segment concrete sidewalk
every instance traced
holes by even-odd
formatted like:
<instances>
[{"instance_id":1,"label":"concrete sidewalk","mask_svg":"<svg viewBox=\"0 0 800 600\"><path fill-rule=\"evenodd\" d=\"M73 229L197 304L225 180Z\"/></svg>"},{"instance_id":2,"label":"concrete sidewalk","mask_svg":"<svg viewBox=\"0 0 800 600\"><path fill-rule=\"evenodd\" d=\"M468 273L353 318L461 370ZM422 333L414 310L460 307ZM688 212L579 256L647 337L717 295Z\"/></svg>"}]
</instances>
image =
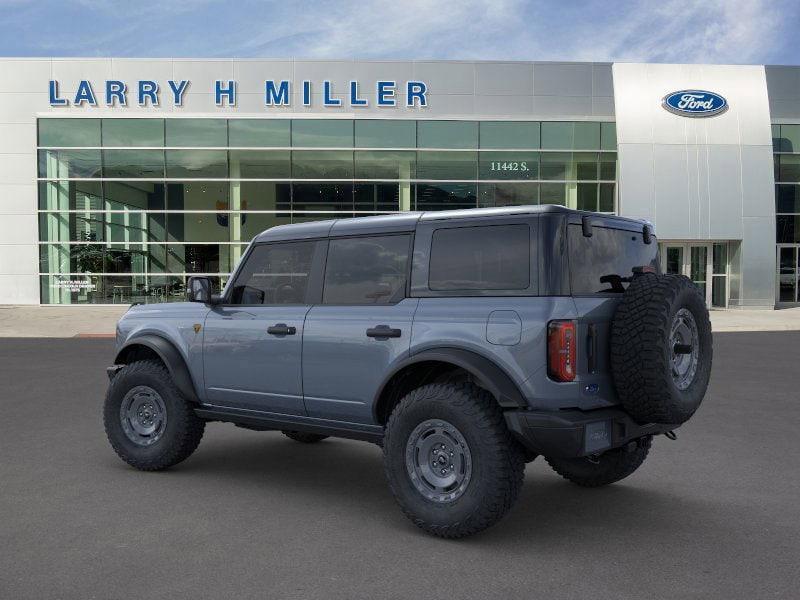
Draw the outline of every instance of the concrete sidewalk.
<instances>
[{"instance_id":1,"label":"concrete sidewalk","mask_svg":"<svg viewBox=\"0 0 800 600\"><path fill-rule=\"evenodd\" d=\"M66 338L80 336L108 336L114 334L116 321L124 314L128 307L123 305L117 306L17 306L5 305L0 307L0 337L19 337ZM732 310L711 312L712 327L715 332L758 331L779 331L800 330L800 308L777 310Z\"/></svg>"},{"instance_id":2,"label":"concrete sidewalk","mask_svg":"<svg viewBox=\"0 0 800 600\"><path fill-rule=\"evenodd\" d=\"M128 305L108 306L26 306L1 305L0 310L0 337L41 338L68 338L80 336L114 335L116 322L128 310Z\"/></svg>"}]
</instances>

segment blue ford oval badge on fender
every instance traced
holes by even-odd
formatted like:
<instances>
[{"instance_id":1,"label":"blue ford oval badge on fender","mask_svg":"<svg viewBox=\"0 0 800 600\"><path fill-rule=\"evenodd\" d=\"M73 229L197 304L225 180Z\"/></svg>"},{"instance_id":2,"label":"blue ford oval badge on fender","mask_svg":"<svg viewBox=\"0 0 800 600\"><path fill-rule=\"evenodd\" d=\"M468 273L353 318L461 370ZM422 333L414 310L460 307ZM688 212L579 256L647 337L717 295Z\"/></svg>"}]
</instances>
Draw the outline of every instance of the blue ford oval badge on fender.
<instances>
[{"instance_id":1,"label":"blue ford oval badge on fender","mask_svg":"<svg viewBox=\"0 0 800 600\"><path fill-rule=\"evenodd\" d=\"M662 104L665 109L675 114L690 117L707 117L719 114L727 110L728 106L727 100L720 95L712 92L701 90L682 90L666 95L663 99Z\"/></svg>"}]
</instances>

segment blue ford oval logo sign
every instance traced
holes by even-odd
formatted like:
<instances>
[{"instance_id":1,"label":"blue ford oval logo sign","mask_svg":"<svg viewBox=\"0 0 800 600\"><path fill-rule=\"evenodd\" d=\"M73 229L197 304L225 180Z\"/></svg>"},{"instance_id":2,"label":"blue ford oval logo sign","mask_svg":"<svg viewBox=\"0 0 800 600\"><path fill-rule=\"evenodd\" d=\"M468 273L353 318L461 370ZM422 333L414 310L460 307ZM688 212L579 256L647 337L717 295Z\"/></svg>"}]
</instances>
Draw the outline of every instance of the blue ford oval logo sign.
<instances>
[{"instance_id":1,"label":"blue ford oval logo sign","mask_svg":"<svg viewBox=\"0 0 800 600\"><path fill-rule=\"evenodd\" d=\"M727 100L722 96L712 92L701 90L683 90L674 92L665 96L662 103L664 108L669 111L676 114L689 117L706 117L719 114L727 110L728 106Z\"/></svg>"}]
</instances>

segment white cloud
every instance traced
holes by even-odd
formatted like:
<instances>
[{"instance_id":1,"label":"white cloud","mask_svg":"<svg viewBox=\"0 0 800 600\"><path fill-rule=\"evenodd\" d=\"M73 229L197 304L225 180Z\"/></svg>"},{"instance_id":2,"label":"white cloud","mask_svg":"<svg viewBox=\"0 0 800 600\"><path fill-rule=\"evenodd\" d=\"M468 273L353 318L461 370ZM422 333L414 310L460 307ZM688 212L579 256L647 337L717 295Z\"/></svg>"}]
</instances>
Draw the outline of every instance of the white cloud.
<instances>
[{"instance_id":1,"label":"white cloud","mask_svg":"<svg viewBox=\"0 0 800 600\"><path fill-rule=\"evenodd\" d=\"M731 63L800 63L800 46L794 42L796 24L800 21L800 3L795 0L387 0L314 0L310 1L238 0L234 3L209 0L144 0L129 4L110 0L77 0L72 4L54 6L29 0L0 0L0 6L9 7L0 23L0 54L127 56L183 56L414 59L427 58L460 59L636 61Z\"/></svg>"}]
</instances>

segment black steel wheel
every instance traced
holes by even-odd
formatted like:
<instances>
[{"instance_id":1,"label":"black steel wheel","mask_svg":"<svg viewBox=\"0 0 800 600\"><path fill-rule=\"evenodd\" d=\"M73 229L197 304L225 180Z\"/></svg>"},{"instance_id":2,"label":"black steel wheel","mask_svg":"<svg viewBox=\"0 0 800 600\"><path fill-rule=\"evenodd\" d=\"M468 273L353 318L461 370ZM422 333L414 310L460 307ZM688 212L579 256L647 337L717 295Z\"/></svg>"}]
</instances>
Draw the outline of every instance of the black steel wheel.
<instances>
[{"instance_id":1,"label":"black steel wheel","mask_svg":"<svg viewBox=\"0 0 800 600\"><path fill-rule=\"evenodd\" d=\"M406 395L393 410L388 421L383 445L385 469L392 493L403 511L417 526L434 535L447 538L459 538L476 533L494 524L506 514L518 496L524 477L524 460L522 448L513 438L506 427L502 412L490 393L470 382L462 380L424 385Z\"/></svg>"},{"instance_id":2,"label":"black steel wheel","mask_svg":"<svg viewBox=\"0 0 800 600\"><path fill-rule=\"evenodd\" d=\"M146 471L161 470L172 466L188 458L198 446L204 432L205 421L196 416L192 405L180 393L163 364L154 360L143 360L126 365L116 373L109 386L104 405L104 422L107 438L118 456L135 468Z\"/></svg>"}]
</instances>

